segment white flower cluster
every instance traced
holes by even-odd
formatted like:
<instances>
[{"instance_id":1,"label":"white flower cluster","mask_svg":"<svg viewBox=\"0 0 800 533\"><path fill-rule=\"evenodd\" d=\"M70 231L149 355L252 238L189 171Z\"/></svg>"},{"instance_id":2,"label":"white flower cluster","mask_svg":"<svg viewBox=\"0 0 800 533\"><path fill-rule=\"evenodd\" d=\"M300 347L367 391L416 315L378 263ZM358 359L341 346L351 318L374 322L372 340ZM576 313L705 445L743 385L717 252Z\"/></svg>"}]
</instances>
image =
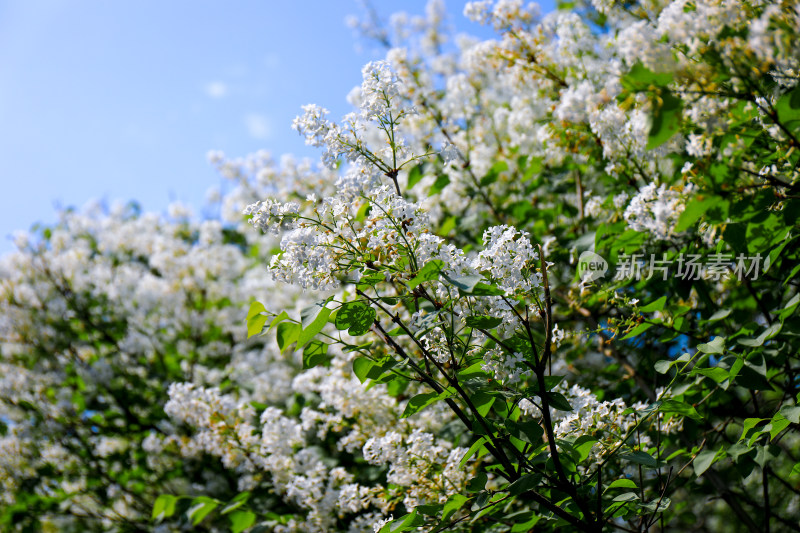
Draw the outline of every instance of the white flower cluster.
<instances>
[{"instance_id":1,"label":"white flower cluster","mask_svg":"<svg viewBox=\"0 0 800 533\"><path fill-rule=\"evenodd\" d=\"M674 229L680 216L685 209L687 196L693 191L691 185L686 187L682 193L668 188L664 185L657 187L654 182L642 188L631 200L624 213L624 217L630 228L636 231L647 232L653 237L660 240L666 240L676 237Z\"/></svg>"},{"instance_id":2,"label":"white flower cluster","mask_svg":"<svg viewBox=\"0 0 800 533\"><path fill-rule=\"evenodd\" d=\"M292 387L293 391L319 398L317 405L304 407L299 420L288 417L277 407L267 407L255 423L252 408L214 389L202 389L189 384L175 384L170 387L167 411L173 418L193 425L198 432L189 440L177 441L186 456L202 451L219 457L240 475L240 489L245 490L267 473L276 492L306 511L305 519L294 521L291 530L321 532L330 531L338 518L371 509L370 519L361 524L368 529L393 507L398 496L409 507L439 501L445 496L442 486L463 487L467 480L467 472L457 467L465 451L433 436L452 416L437 408L414 419L397 420L404 406L387 395L384 385L365 389L350 372L350 361L339 354L329 367L314 367L297 376ZM338 433L338 449L362 454L369 463L388 467L388 485L373 484L369 486L355 482L353 474L340 467L331 467L314 441L325 439L329 432Z\"/></svg>"},{"instance_id":3,"label":"white flower cluster","mask_svg":"<svg viewBox=\"0 0 800 533\"><path fill-rule=\"evenodd\" d=\"M365 120L383 120L393 115L398 116L408 112L405 108L399 107L405 92L401 82L391 68L387 61L375 61L366 64L362 70L363 81L360 91L360 109L362 116Z\"/></svg>"},{"instance_id":4,"label":"white flower cluster","mask_svg":"<svg viewBox=\"0 0 800 533\"><path fill-rule=\"evenodd\" d=\"M467 471L457 466L467 450L462 448L454 448L446 441L437 440L433 435L417 429L404 438L401 434L392 431L381 437L370 438L363 447L364 458L371 464L390 464L386 482L405 488L403 503L409 509L428 502L444 502L447 498L447 491L442 488L463 486L467 479Z\"/></svg>"},{"instance_id":5,"label":"white flower cluster","mask_svg":"<svg viewBox=\"0 0 800 533\"><path fill-rule=\"evenodd\" d=\"M553 390L564 396L572 407L571 411L551 409L551 415L554 425L553 429L556 437L562 439L587 435L595 435L599 441L593 445L591 456L594 463L600 463L609 452L614 451L630 437L630 432L643 418L639 413L648 407L647 403L637 402L629 406L619 397L608 401L601 401L589 390L577 385L570 386L563 381ZM542 415L540 409L529 400L523 399L518 405L525 415L538 420ZM682 424L681 419L672 418L669 422L662 423L658 431L668 434L680 431ZM650 438L643 429L635 445L646 448L653 443Z\"/></svg>"},{"instance_id":6,"label":"white flower cluster","mask_svg":"<svg viewBox=\"0 0 800 533\"><path fill-rule=\"evenodd\" d=\"M296 216L299 212L300 206L297 202L281 203L271 199L254 203L246 207L243 213L249 217L249 223L255 227L264 231L268 231L278 235L281 228L292 228L296 226Z\"/></svg>"},{"instance_id":7,"label":"white flower cluster","mask_svg":"<svg viewBox=\"0 0 800 533\"><path fill-rule=\"evenodd\" d=\"M542 280L542 274L535 271L536 262L540 258L531 243L527 232L522 232L513 227L504 225L488 228L483 234L484 248L472 263L473 268L482 273L487 273L490 279L509 294L528 293L539 286Z\"/></svg>"}]
</instances>

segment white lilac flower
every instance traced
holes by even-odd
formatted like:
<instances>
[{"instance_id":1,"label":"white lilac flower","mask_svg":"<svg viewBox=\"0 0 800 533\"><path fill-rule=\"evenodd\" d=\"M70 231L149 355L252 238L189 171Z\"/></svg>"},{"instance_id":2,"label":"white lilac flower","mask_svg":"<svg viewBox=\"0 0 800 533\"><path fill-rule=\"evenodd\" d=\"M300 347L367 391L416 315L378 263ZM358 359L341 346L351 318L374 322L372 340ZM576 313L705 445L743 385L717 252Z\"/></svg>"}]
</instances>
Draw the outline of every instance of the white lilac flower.
<instances>
[{"instance_id":1,"label":"white lilac flower","mask_svg":"<svg viewBox=\"0 0 800 533\"><path fill-rule=\"evenodd\" d=\"M657 239L664 240L676 237L675 227L680 216L685 209L686 195L690 193L692 187L687 187L683 193L670 189L663 185L659 187L652 183L640 189L637 195L632 198L624 214L628 227L636 231L647 232Z\"/></svg>"}]
</instances>

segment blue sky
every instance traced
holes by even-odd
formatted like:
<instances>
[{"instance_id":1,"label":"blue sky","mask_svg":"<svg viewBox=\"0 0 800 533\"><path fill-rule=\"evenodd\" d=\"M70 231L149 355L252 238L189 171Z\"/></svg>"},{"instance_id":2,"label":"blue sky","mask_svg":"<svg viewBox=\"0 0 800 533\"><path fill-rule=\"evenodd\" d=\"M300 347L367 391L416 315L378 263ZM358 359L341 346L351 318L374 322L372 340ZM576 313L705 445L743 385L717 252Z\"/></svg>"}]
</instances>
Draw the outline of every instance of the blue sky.
<instances>
[{"instance_id":1,"label":"blue sky","mask_svg":"<svg viewBox=\"0 0 800 533\"><path fill-rule=\"evenodd\" d=\"M0 254L14 249L10 235L37 222L53 223L57 207L81 206L91 199L138 201L147 211L162 211L175 199L202 208L207 190L221 181L205 159L209 149L221 149L229 156L242 156L265 147L274 154L316 155L289 126L303 104L318 102L337 116L347 111L345 96L360 80L361 65L376 57L377 49L361 45L344 21L347 15L363 12L354 0L259 1L161 0L0 0L0 157L3 187L0 196ZM457 30L488 37L490 32L462 18L463 2L449 2L448 9ZM383 16L399 9L415 14L423 13L425 2L377 0L372 3Z\"/></svg>"}]
</instances>

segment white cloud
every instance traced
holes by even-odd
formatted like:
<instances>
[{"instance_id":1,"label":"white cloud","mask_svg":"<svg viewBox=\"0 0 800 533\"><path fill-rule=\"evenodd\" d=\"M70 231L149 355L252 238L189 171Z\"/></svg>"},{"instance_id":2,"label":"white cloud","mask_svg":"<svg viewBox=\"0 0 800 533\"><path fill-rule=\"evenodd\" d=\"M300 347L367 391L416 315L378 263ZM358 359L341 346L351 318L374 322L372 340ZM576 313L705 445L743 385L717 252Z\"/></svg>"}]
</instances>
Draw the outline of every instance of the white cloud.
<instances>
[{"instance_id":1,"label":"white cloud","mask_svg":"<svg viewBox=\"0 0 800 533\"><path fill-rule=\"evenodd\" d=\"M218 81L208 83L205 87L205 91L208 96L212 98L218 99L222 98L226 96L228 92L228 86L224 82Z\"/></svg>"},{"instance_id":2,"label":"white cloud","mask_svg":"<svg viewBox=\"0 0 800 533\"><path fill-rule=\"evenodd\" d=\"M271 137L272 129L268 118L263 115L253 113L245 116L244 119L245 125L250 136L259 140L265 140Z\"/></svg>"}]
</instances>

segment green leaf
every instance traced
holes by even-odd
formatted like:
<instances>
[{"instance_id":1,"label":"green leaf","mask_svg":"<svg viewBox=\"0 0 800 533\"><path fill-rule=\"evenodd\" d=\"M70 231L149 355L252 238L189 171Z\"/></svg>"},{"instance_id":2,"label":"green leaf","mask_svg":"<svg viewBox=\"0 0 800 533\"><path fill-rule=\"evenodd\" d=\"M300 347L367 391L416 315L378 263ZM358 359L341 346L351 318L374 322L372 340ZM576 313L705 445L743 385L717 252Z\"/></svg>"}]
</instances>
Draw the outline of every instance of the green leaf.
<instances>
[{"instance_id":1,"label":"green leaf","mask_svg":"<svg viewBox=\"0 0 800 533\"><path fill-rule=\"evenodd\" d=\"M400 418L405 418L417 413L426 407L438 401L451 397L454 393L452 389L448 388L439 393L433 392L420 394L415 396L409 400Z\"/></svg>"},{"instance_id":2,"label":"green leaf","mask_svg":"<svg viewBox=\"0 0 800 533\"><path fill-rule=\"evenodd\" d=\"M486 484L488 480L487 474L480 472L468 482L467 487L467 491L472 492L478 492L484 490Z\"/></svg>"},{"instance_id":3,"label":"green leaf","mask_svg":"<svg viewBox=\"0 0 800 533\"><path fill-rule=\"evenodd\" d=\"M411 188L415 185L421 181L424 175L422 171L422 165L418 164L411 168L408 173L407 188Z\"/></svg>"},{"instance_id":4,"label":"green leaf","mask_svg":"<svg viewBox=\"0 0 800 533\"><path fill-rule=\"evenodd\" d=\"M445 279L452 285L461 291L461 292L468 293L483 279L482 276L472 275L452 278L448 276L444 275Z\"/></svg>"},{"instance_id":5,"label":"green leaf","mask_svg":"<svg viewBox=\"0 0 800 533\"><path fill-rule=\"evenodd\" d=\"M255 301L251 305L248 312L246 321L247 325L247 332L248 338L261 333L268 318L266 315L260 314L266 312L264 305L259 302Z\"/></svg>"},{"instance_id":6,"label":"green leaf","mask_svg":"<svg viewBox=\"0 0 800 533\"><path fill-rule=\"evenodd\" d=\"M486 436L481 436L477 441L473 443L462 458L459 464L459 468L462 469L469 459L474 455L480 450L483 449L483 452L486 453L484 446L490 439ZM479 457L484 454L478 454Z\"/></svg>"},{"instance_id":7,"label":"green leaf","mask_svg":"<svg viewBox=\"0 0 800 533\"><path fill-rule=\"evenodd\" d=\"M637 61L632 67L629 72L624 75L620 80L623 87L628 90L637 92L646 90L653 85L661 87L668 85L672 81L673 77L671 73L655 73L645 67L641 62Z\"/></svg>"},{"instance_id":8,"label":"green leaf","mask_svg":"<svg viewBox=\"0 0 800 533\"><path fill-rule=\"evenodd\" d=\"M553 392L547 392L546 395L548 400L551 407L563 411L572 411L573 409L568 400L561 393Z\"/></svg>"},{"instance_id":9,"label":"green leaf","mask_svg":"<svg viewBox=\"0 0 800 533\"><path fill-rule=\"evenodd\" d=\"M264 315L257 315L247 320L247 338L250 338L261 333L267 320L268 320L268 316Z\"/></svg>"},{"instance_id":10,"label":"green leaf","mask_svg":"<svg viewBox=\"0 0 800 533\"><path fill-rule=\"evenodd\" d=\"M318 340L312 340L305 348L303 352L303 369L309 369L318 366L329 366L332 359L332 356L327 355L328 344Z\"/></svg>"},{"instance_id":11,"label":"green leaf","mask_svg":"<svg viewBox=\"0 0 800 533\"><path fill-rule=\"evenodd\" d=\"M661 100L660 105L657 105L653 116L652 123L648 138L647 149L651 150L663 144L671 138L680 128L680 114L682 106L682 102L680 98L673 96L669 90L665 89L661 91Z\"/></svg>"},{"instance_id":12,"label":"green leaf","mask_svg":"<svg viewBox=\"0 0 800 533\"><path fill-rule=\"evenodd\" d=\"M540 483L543 477L539 474L528 474L523 476L507 487L506 489L511 496L516 496L533 489Z\"/></svg>"},{"instance_id":13,"label":"green leaf","mask_svg":"<svg viewBox=\"0 0 800 533\"><path fill-rule=\"evenodd\" d=\"M646 322L642 322L635 327L627 334L619 340L624 340L635 337L639 335L649 329L654 325Z\"/></svg>"},{"instance_id":14,"label":"green leaf","mask_svg":"<svg viewBox=\"0 0 800 533\"><path fill-rule=\"evenodd\" d=\"M772 420L764 429L770 431L770 439L775 439L777 435L789 426L791 422L780 414L781 413L777 413L773 416Z\"/></svg>"},{"instance_id":15,"label":"green leaf","mask_svg":"<svg viewBox=\"0 0 800 533\"><path fill-rule=\"evenodd\" d=\"M766 419L752 417L754 418L749 418L745 419L742 425L742 433L738 441L740 441L748 437L750 430L760 423Z\"/></svg>"},{"instance_id":16,"label":"green leaf","mask_svg":"<svg viewBox=\"0 0 800 533\"><path fill-rule=\"evenodd\" d=\"M673 360L658 360L654 365L655 370L661 374L666 374L669 370L677 361Z\"/></svg>"},{"instance_id":17,"label":"green leaf","mask_svg":"<svg viewBox=\"0 0 800 533\"><path fill-rule=\"evenodd\" d=\"M666 296L662 296L656 300L640 308L639 307L639 311L643 313L647 313L664 310L663 309L667 300Z\"/></svg>"},{"instance_id":18,"label":"green leaf","mask_svg":"<svg viewBox=\"0 0 800 533\"><path fill-rule=\"evenodd\" d=\"M175 508L178 498L172 495L167 494L163 494L158 496L158 497L154 503L152 513L152 519L159 521L169 517L173 515L175 511Z\"/></svg>"},{"instance_id":19,"label":"green leaf","mask_svg":"<svg viewBox=\"0 0 800 533\"><path fill-rule=\"evenodd\" d=\"M674 230L676 232L681 232L695 225L702 215L710 208L719 203L722 199L716 196L697 196L687 203L686 207L680 216Z\"/></svg>"},{"instance_id":20,"label":"green leaf","mask_svg":"<svg viewBox=\"0 0 800 533\"><path fill-rule=\"evenodd\" d=\"M483 392L477 392L476 394L472 395L470 399L475 407L477 411L480 416L485 417L488 413L495 400L495 397L487 393Z\"/></svg>"},{"instance_id":21,"label":"green leaf","mask_svg":"<svg viewBox=\"0 0 800 533\"><path fill-rule=\"evenodd\" d=\"M659 408L660 411L664 413L674 413L694 419L698 420L702 420L702 416L698 413L694 407L685 403L672 399L667 399L662 402Z\"/></svg>"},{"instance_id":22,"label":"green leaf","mask_svg":"<svg viewBox=\"0 0 800 533\"><path fill-rule=\"evenodd\" d=\"M712 450L704 450L697 454L697 455L693 461L693 467L695 474L699 477L713 464L717 456L717 452Z\"/></svg>"},{"instance_id":23,"label":"green leaf","mask_svg":"<svg viewBox=\"0 0 800 533\"><path fill-rule=\"evenodd\" d=\"M558 385L563 380L565 376L555 375L550 376L544 376L544 387L546 392L550 391ZM538 382L534 382L533 384L524 391L526 395L529 394L535 394L541 396Z\"/></svg>"},{"instance_id":24,"label":"green leaf","mask_svg":"<svg viewBox=\"0 0 800 533\"><path fill-rule=\"evenodd\" d=\"M523 476L508 486L506 490L513 496L518 495L533 489L541 482L541 475L537 474L528 474Z\"/></svg>"},{"instance_id":25,"label":"green leaf","mask_svg":"<svg viewBox=\"0 0 800 533\"><path fill-rule=\"evenodd\" d=\"M477 296L497 296L504 295L505 291L493 285L479 282L469 291L465 291L467 294Z\"/></svg>"},{"instance_id":26,"label":"green leaf","mask_svg":"<svg viewBox=\"0 0 800 533\"><path fill-rule=\"evenodd\" d=\"M285 320L286 320L290 318L286 311L283 311L275 317L271 322L269 328L270 330L278 325Z\"/></svg>"},{"instance_id":27,"label":"green leaf","mask_svg":"<svg viewBox=\"0 0 800 533\"><path fill-rule=\"evenodd\" d=\"M229 518L231 523L231 529L232 533L241 533L252 526L256 522L256 517L255 513L248 511L237 511L230 514Z\"/></svg>"},{"instance_id":28,"label":"green leaf","mask_svg":"<svg viewBox=\"0 0 800 533\"><path fill-rule=\"evenodd\" d=\"M606 487L606 491L613 489L622 488L628 488L636 490L638 489L637 485L632 480L625 478L615 480Z\"/></svg>"},{"instance_id":29,"label":"green leaf","mask_svg":"<svg viewBox=\"0 0 800 533\"><path fill-rule=\"evenodd\" d=\"M500 161L493 165L493 166L486 175L482 177L479 183L481 187L485 187L497 181L501 173L508 170L508 166L506 162Z\"/></svg>"},{"instance_id":30,"label":"green leaf","mask_svg":"<svg viewBox=\"0 0 800 533\"><path fill-rule=\"evenodd\" d=\"M415 507L415 510L424 515L434 517L438 516L439 512L443 509L443 504L430 504L426 505L419 505Z\"/></svg>"},{"instance_id":31,"label":"green leaf","mask_svg":"<svg viewBox=\"0 0 800 533\"><path fill-rule=\"evenodd\" d=\"M472 328L488 330L488 329L492 329L502 324L502 319L495 317L480 315L466 317L465 321L467 326Z\"/></svg>"},{"instance_id":32,"label":"green leaf","mask_svg":"<svg viewBox=\"0 0 800 533\"><path fill-rule=\"evenodd\" d=\"M364 312L368 306L363 301L357 300L358 301L347 302L341 305L341 306L336 313L334 323L338 330L345 330L351 327L356 321L359 314Z\"/></svg>"},{"instance_id":33,"label":"green leaf","mask_svg":"<svg viewBox=\"0 0 800 533\"><path fill-rule=\"evenodd\" d=\"M374 273L366 274L362 275L357 283L357 287L364 291L367 288L375 285L386 280L385 275L381 272L372 272Z\"/></svg>"},{"instance_id":34,"label":"green leaf","mask_svg":"<svg viewBox=\"0 0 800 533\"><path fill-rule=\"evenodd\" d=\"M796 110L800 109L800 85L796 85L794 89L789 93L789 107Z\"/></svg>"},{"instance_id":35,"label":"green leaf","mask_svg":"<svg viewBox=\"0 0 800 533\"><path fill-rule=\"evenodd\" d=\"M434 183L429 190L428 196L432 196L442 191L450 182L449 177L445 174L439 174Z\"/></svg>"},{"instance_id":36,"label":"green leaf","mask_svg":"<svg viewBox=\"0 0 800 533\"><path fill-rule=\"evenodd\" d=\"M353 362L353 371L357 378L363 383L368 379L374 379L380 376L379 367L371 360L365 357L358 357Z\"/></svg>"},{"instance_id":37,"label":"green leaf","mask_svg":"<svg viewBox=\"0 0 800 533\"><path fill-rule=\"evenodd\" d=\"M514 523L509 533L527 533L532 531L536 531L534 528L537 523L541 520L541 517L532 512L528 511L520 514L515 514L513 516Z\"/></svg>"},{"instance_id":38,"label":"green leaf","mask_svg":"<svg viewBox=\"0 0 800 533\"><path fill-rule=\"evenodd\" d=\"M725 347L725 338L718 336L716 336L711 342L698 345L697 347L698 351L708 354L720 354L724 353Z\"/></svg>"},{"instance_id":39,"label":"green leaf","mask_svg":"<svg viewBox=\"0 0 800 533\"><path fill-rule=\"evenodd\" d=\"M460 494L452 494L447 500L443 507L442 522L446 522L469 500L467 497Z\"/></svg>"},{"instance_id":40,"label":"green leaf","mask_svg":"<svg viewBox=\"0 0 800 533\"><path fill-rule=\"evenodd\" d=\"M304 346L323 329L331 313L331 309L327 308L326 305L329 300L322 301L305 308L301 312L301 323L303 328L297 340L298 347Z\"/></svg>"},{"instance_id":41,"label":"green leaf","mask_svg":"<svg viewBox=\"0 0 800 533\"><path fill-rule=\"evenodd\" d=\"M373 379L379 376L380 373L375 374L373 370L378 368L373 361L365 357L358 357L353 362L353 371L357 378L363 383L369 378ZM370 372L374 373L371 377Z\"/></svg>"},{"instance_id":42,"label":"green leaf","mask_svg":"<svg viewBox=\"0 0 800 533\"><path fill-rule=\"evenodd\" d=\"M348 329L349 334L355 336L362 335L368 331L374 322L376 317L376 313L374 309L362 301L354 301L343 304L336 313L335 321L335 325L339 330Z\"/></svg>"},{"instance_id":43,"label":"green leaf","mask_svg":"<svg viewBox=\"0 0 800 533\"><path fill-rule=\"evenodd\" d=\"M510 419L506 419L504 423L506 428L512 436L522 441L532 444L537 444L541 442L544 431L539 424L533 421L521 422L516 422Z\"/></svg>"},{"instance_id":44,"label":"green leaf","mask_svg":"<svg viewBox=\"0 0 800 533\"><path fill-rule=\"evenodd\" d=\"M422 283L439 279L441 271L444 266L444 262L440 260L431 260L422 267L414 278L408 282L408 289L414 289Z\"/></svg>"},{"instance_id":45,"label":"green leaf","mask_svg":"<svg viewBox=\"0 0 800 533\"><path fill-rule=\"evenodd\" d=\"M800 406L797 405L793 406L789 406L787 405L780 408L779 413L785 418L795 424L800 423Z\"/></svg>"},{"instance_id":46,"label":"green leaf","mask_svg":"<svg viewBox=\"0 0 800 533\"><path fill-rule=\"evenodd\" d=\"M708 322L711 322L723 319L730 315L732 311L731 309L723 309L716 312L710 317L708 318Z\"/></svg>"},{"instance_id":47,"label":"green leaf","mask_svg":"<svg viewBox=\"0 0 800 533\"><path fill-rule=\"evenodd\" d=\"M248 319L262 313L267 312L265 307L261 302L255 301L251 303L247 316L247 320Z\"/></svg>"},{"instance_id":48,"label":"green leaf","mask_svg":"<svg viewBox=\"0 0 800 533\"><path fill-rule=\"evenodd\" d=\"M251 494L248 490L239 494L230 501L220 512L221 515L226 515L233 511L246 504ZM264 406L260 409L264 409L267 407L266 404L261 404Z\"/></svg>"},{"instance_id":49,"label":"green leaf","mask_svg":"<svg viewBox=\"0 0 800 533\"><path fill-rule=\"evenodd\" d=\"M777 114L778 121L791 131L796 131L800 130L800 84L791 91L781 96L777 101L775 105L775 110Z\"/></svg>"},{"instance_id":50,"label":"green leaf","mask_svg":"<svg viewBox=\"0 0 800 533\"><path fill-rule=\"evenodd\" d=\"M187 512L187 515L193 525L197 525L209 514L217 508L220 502L207 497L203 496L196 498L192 501L192 505Z\"/></svg>"},{"instance_id":51,"label":"green leaf","mask_svg":"<svg viewBox=\"0 0 800 533\"><path fill-rule=\"evenodd\" d=\"M283 322L278 325L276 337L279 348L281 352L285 351L291 345L296 342L301 332L301 325L293 322Z\"/></svg>"},{"instance_id":52,"label":"green leaf","mask_svg":"<svg viewBox=\"0 0 800 533\"><path fill-rule=\"evenodd\" d=\"M357 378L363 383L368 379L376 380L387 371L396 366L397 362L389 356L385 358L377 361L364 357L358 357L353 362L353 371Z\"/></svg>"},{"instance_id":53,"label":"green leaf","mask_svg":"<svg viewBox=\"0 0 800 533\"><path fill-rule=\"evenodd\" d=\"M598 441L598 439L591 435L582 435L575 440L572 444L572 448L578 455L577 462L582 462L587 459L593 447Z\"/></svg>"},{"instance_id":54,"label":"green leaf","mask_svg":"<svg viewBox=\"0 0 800 533\"><path fill-rule=\"evenodd\" d=\"M736 340L741 344L750 347L759 347L763 345L766 340L770 339L779 333L783 324L779 323L775 323L767 328L756 338L740 338Z\"/></svg>"},{"instance_id":55,"label":"green leaf","mask_svg":"<svg viewBox=\"0 0 800 533\"><path fill-rule=\"evenodd\" d=\"M694 368L690 375L699 374L708 377L717 383L721 383L730 377L729 371L719 367L713 367L709 368Z\"/></svg>"},{"instance_id":56,"label":"green leaf","mask_svg":"<svg viewBox=\"0 0 800 533\"><path fill-rule=\"evenodd\" d=\"M654 468L657 467L657 460L647 453L643 451L633 451L628 453L621 455L621 458L637 464L641 464L641 465Z\"/></svg>"}]
</instances>

